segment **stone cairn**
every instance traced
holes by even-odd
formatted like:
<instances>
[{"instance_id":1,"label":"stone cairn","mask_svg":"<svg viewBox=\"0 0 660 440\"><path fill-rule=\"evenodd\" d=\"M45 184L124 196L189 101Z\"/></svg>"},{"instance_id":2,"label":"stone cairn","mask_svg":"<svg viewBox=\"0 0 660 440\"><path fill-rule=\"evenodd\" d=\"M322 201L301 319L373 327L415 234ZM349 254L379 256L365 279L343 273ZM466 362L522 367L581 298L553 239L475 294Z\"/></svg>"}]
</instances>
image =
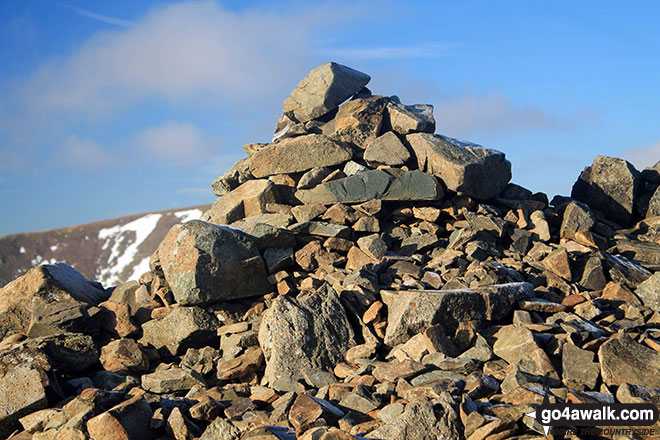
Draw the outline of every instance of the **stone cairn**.
<instances>
[{"instance_id":1,"label":"stone cairn","mask_svg":"<svg viewBox=\"0 0 660 440\"><path fill-rule=\"evenodd\" d=\"M211 185L218 198L202 220L174 225L151 259L150 270L137 280L106 289L64 264L38 266L0 290L0 437L25 440L118 439L236 440L241 439L469 439L544 438L542 426L527 414L543 402L660 402L660 188L660 165L640 172L624 160L600 155L577 179L571 197L548 197L511 183L511 167L504 153L437 134L431 105L403 105L397 97L374 96L365 86L371 77L347 67L332 62L313 69L285 100L272 143L244 145L247 156Z\"/></svg>"}]
</instances>

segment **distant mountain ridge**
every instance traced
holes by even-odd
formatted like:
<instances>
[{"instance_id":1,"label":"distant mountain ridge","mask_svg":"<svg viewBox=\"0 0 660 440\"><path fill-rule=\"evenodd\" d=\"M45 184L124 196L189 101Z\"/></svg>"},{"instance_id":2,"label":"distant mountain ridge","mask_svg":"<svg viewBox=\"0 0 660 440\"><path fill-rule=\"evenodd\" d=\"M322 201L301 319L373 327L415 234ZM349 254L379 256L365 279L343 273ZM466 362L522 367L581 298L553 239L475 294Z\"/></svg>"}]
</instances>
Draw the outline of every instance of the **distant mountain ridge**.
<instances>
[{"instance_id":1,"label":"distant mountain ridge","mask_svg":"<svg viewBox=\"0 0 660 440\"><path fill-rule=\"evenodd\" d=\"M74 267L89 279L99 281L107 288L138 277L149 269L148 264L150 256L172 226L178 223L200 218L202 214L211 205L200 205L191 207L151 212L52 230L16 234L0 237L0 287L21 275L35 265L64 262Z\"/></svg>"}]
</instances>

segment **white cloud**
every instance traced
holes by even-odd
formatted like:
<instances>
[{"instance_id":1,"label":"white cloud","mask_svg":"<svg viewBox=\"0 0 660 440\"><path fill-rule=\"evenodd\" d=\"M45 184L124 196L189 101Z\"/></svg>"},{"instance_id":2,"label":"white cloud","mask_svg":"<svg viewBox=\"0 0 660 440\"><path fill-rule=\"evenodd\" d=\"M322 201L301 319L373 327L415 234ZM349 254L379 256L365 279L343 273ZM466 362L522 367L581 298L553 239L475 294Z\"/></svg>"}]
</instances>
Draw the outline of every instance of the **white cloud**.
<instances>
[{"instance_id":1,"label":"white cloud","mask_svg":"<svg viewBox=\"0 0 660 440\"><path fill-rule=\"evenodd\" d=\"M315 55L308 36L321 19L318 9L306 10L305 14L281 16L273 13L236 13L225 10L213 1L177 3L155 10L130 28L97 34L73 54L45 63L23 87L24 102L31 107L44 110L66 110L94 115L119 108L151 96L164 97L170 100L188 99L201 93L247 99L274 88L281 93L282 85L290 82L306 64L305 60Z\"/></svg>"},{"instance_id":2,"label":"white cloud","mask_svg":"<svg viewBox=\"0 0 660 440\"><path fill-rule=\"evenodd\" d=\"M515 131L539 129L564 130L571 125L566 117L553 115L537 107L529 105L523 106L517 106L507 97L501 94L492 93L483 96L471 95L444 96L437 100L434 111L439 131L446 130L462 135L477 131L483 133L503 133Z\"/></svg>"},{"instance_id":3,"label":"white cloud","mask_svg":"<svg viewBox=\"0 0 660 440\"><path fill-rule=\"evenodd\" d=\"M147 128L139 132L136 136L134 142L137 147L155 157L162 160L171 161L169 160L189 162L200 158L209 153L210 145L209 141L205 139L196 126L190 122L181 122L170 120L161 125Z\"/></svg>"},{"instance_id":4,"label":"white cloud","mask_svg":"<svg viewBox=\"0 0 660 440\"><path fill-rule=\"evenodd\" d=\"M129 27L135 24L135 23L131 21L109 16L104 15L70 5L63 5L63 7L71 10L82 16L90 18L109 24L124 27Z\"/></svg>"},{"instance_id":5,"label":"white cloud","mask_svg":"<svg viewBox=\"0 0 660 440\"><path fill-rule=\"evenodd\" d=\"M354 58L362 60L369 59L399 59L422 58L433 58L447 55L451 45L430 44L424 44L416 46L393 46L366 48L324 49L323 53L332 57L345 58Z\"/></svg>"},{"instance_id":6,"label":"white cloud","mask_svg":"<svg viewBox=\"0 0 660 440\"><path fill-rule=\"evenodd\" d=\"M104 149L95 141L91 139L85 139L72 135L62 144L61 151L57 153L57 161L62 164L73 167L92 168L98 168L106 166L112 162L110 153Z\"/></svg>"},{"instance_id":7,"label":"white cloud","mask_svg":"<svg viewBox=\"0 0 660 440\"><path fill-rule=\"evenodd\" d=\"M631 162L637 169L641 170L647 167L651 167L660 161L660 139L659 139L645 146L639 147L634 147L627 150L623 153L623 158Z\"/></svg>"}]
</instances>

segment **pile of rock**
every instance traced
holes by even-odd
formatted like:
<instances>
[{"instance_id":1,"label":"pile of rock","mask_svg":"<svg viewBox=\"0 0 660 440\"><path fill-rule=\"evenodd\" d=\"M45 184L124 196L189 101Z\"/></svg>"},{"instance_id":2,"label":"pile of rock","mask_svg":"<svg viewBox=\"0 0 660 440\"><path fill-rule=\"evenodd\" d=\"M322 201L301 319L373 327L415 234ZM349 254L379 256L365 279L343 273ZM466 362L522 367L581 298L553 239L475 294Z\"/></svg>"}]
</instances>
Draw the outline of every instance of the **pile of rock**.
<instances>
[{"instance_id":1,"label":"pile of rock","mask_svg":"<svg viewBox=\"0 0 660 440\"><path fill-rule=\"evenodd\" d=\"M325 439L481 439L532 438L543 433L543 426L527 415L546 398L562 402L660 402L660 216L660 166L640 172L623 160L601 156L581 174L571 197L548 198L511 183L511 168L503 153L436 134L431 105L402 105L397 97L373 96L365 87L370 77L332 62L312 69L285 101L273 143L245 145L247 156L211 185L218 198L202 220L174 226L151 259L151 270L137 280L107 290L64 265L40 266L0 289L0 435L18 439Z\"/></svg>"}]
</instances>

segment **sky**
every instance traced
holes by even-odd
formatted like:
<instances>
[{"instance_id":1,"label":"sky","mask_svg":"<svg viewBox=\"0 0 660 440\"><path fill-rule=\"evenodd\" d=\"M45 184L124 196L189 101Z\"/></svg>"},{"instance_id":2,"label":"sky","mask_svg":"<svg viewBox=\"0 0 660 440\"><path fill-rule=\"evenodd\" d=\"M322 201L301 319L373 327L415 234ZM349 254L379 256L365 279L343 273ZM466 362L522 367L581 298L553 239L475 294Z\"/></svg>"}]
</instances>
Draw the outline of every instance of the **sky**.
<instances>
[{"instance_id":1,"label":"sky","mask_svg":"<svg viewBox=\"0 0 660 440\"><path fill-rule=\"evenodd\" d=\"M660 160L660 56L660 3L652 1L625 2L613 1L424 1L268 2L117 0L109 3L87 0L0 0L0 231L0 235L62 227L143 212L210 203L215 199L209 184L243 156L242 144L270 141L285 98L310 69L331 60L370 74L369 88L376 94L399 96L404 104L427 103L435 106L436 132L503 151L512 163L513 181L535 191L568 195L581 170L599 154L627 158L640 170Z\"/></svg>"}]
</instances>

